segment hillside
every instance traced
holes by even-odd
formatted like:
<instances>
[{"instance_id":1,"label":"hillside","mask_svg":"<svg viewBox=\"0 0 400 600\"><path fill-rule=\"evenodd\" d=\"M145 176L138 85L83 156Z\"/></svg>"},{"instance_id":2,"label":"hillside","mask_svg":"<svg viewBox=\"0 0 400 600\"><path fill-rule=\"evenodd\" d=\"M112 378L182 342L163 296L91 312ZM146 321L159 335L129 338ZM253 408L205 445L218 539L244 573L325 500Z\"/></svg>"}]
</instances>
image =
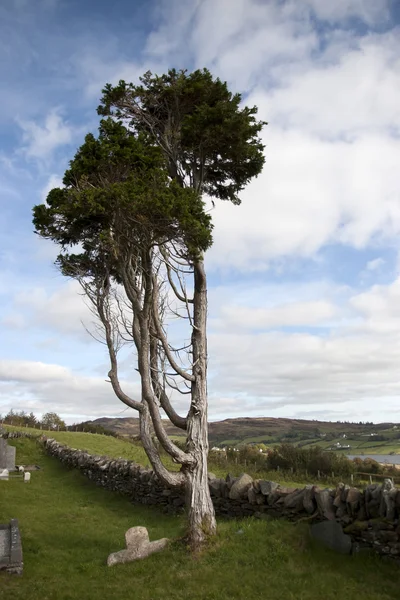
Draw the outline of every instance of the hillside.
<instances>
[{"instance_id":1,"label":"hillside","mask_svg":"<svg viewBox=\"0 0 400 600\"><path fill-rule=\"evenodd\" d=\"M223 446L228 445L233 446L252 443L264 443L268 445L272 445L284 442L304 446L319 444L326 449L336 444L350 445L352 451L357 454L362 452L381 453L400 452L400 425L392 423L371 424L330 422L271 417L255 418L247 418L226 419L222 421L209 423L209 437L211 445ZM139 423L137 418L112 418L102 417L91 422L100 425L123 436L137 436L139 432ZM165 426L169 435L182 437L182 431L165 421Z\"/></svg>"}]
</instances>

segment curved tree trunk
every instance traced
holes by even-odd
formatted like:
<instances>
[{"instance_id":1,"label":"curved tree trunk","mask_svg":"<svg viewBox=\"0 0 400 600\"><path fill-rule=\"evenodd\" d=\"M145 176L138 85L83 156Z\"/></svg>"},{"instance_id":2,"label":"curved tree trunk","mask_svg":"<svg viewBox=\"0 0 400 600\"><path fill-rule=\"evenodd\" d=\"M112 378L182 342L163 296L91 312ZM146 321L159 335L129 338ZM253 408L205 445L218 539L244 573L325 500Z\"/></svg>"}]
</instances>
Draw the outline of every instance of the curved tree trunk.
<instances>
[{"instance_id":1,"label":"curved tree trunk","mask_svg":"<svg viewBox=\"0 0 400 600\"><path fill-rule=\"evenodd\" d=\"M211 499L208 482L208 469L207 465L208 449L207 394L207 341L206 332L207 310L207 293L206 278L203 260L197 260L194 265L193 331L192 335L193 367L194 382L192 382L191 405L187 421L187 449L195 458L195 464L185 470L186 480L186 495L189 525L189 542L192 550L197 551L210 535L216 534L216 524L214 507Z\"/></svg>"}]
</instances>

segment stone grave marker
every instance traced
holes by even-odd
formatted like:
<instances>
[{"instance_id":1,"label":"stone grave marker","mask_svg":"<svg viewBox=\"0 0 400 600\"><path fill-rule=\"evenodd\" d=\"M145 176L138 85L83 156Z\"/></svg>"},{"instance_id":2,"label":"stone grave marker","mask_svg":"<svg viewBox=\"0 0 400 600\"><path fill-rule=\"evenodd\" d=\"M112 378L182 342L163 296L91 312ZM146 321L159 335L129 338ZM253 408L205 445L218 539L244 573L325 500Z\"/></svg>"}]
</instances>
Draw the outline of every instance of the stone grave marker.
<instances>
[{"instance_id":1,"label":"stone grave marker","mask_svg":"<svg viewBox=\"0 0 400 600\"><path fill-rule=\"evenodd\" d=\"M7 440L8 439L0 438L0 469L8 469L9 472L15 470L16 448L8 445Z\"/></svg>"},{"instance_id":2,"label":"stone grave marker","mask_svg":"<svg viewBox=\"0 0 400 600\"><path fill-rule=\"evenodd\" d=\"M12 574L17 574L21 575L23 571L23 560L21 539L17 519L13 519L7 524L0 524L0 569Z\"/></svg>"}]
</instances>

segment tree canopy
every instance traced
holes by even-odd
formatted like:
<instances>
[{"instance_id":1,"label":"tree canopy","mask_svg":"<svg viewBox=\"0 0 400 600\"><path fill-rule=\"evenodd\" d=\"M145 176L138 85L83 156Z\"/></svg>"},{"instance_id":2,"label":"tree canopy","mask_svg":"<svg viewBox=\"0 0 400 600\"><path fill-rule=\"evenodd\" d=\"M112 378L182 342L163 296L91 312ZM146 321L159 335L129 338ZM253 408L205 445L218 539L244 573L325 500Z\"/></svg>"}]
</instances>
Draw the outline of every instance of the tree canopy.
<instances>
[{"instance_id":1,"label":"tree canopy","mask_svg":"<svg viewBox=\"0 0 400 600\"><path fill-rule=\"evenodd\" d=\"M261 172L265 159L263 152L264 147L258 135L266 122L256 120L257 107L240 107L241 95L232 93L225 82L213 77L207 69L197 70L189 74L184 70L170 69L166 75L158 76L148 72L140 78L141 84L135 85L121 80L117 86L106 84L97 113L104 116L112 115L133 130L144 135L161 149L167 161L169 175L183 185L222 200L229 200L236 204L240 203L239 194L252 178Z\"/></svg>"}]
</instances>

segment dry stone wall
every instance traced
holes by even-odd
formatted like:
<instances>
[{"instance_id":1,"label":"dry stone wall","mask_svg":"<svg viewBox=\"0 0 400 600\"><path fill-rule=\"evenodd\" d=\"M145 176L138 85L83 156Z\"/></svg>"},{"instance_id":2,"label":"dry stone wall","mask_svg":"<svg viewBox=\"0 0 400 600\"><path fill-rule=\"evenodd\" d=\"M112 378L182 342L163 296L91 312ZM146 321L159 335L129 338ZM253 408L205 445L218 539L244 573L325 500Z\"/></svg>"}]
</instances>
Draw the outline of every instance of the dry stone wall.
<instances>
[{"instance_id":1,"label":"dry stone wall","mask_svg":"<svg viewBox=\"0 0 400 600\"><path fill-rule=\"evenodd\" d=\"M324 489L310 485L297 489L285 487L275 482L262 480L253 480L247 473L235 478L229 474L224 480L209 474L210 491L217 515L231 518L252 516L258 518L283 518L293 521L303 520L313 522L326 520L339 522L352 539L354 551L372 547L376 552L400 559L400 490L396 489L390 479L386 479L382 485L369 485L364 491L341 483L334 489ZM167 488L158 479L153 471L130 461L94 455L62 445L53 439L43 438L44 447L49 454L56 457L67 466L81 470L87 477L99 486L127 495L133 502L160 506L167 512L174 513L184 509L184 490Z\"/></svg>"}]
</instances>

